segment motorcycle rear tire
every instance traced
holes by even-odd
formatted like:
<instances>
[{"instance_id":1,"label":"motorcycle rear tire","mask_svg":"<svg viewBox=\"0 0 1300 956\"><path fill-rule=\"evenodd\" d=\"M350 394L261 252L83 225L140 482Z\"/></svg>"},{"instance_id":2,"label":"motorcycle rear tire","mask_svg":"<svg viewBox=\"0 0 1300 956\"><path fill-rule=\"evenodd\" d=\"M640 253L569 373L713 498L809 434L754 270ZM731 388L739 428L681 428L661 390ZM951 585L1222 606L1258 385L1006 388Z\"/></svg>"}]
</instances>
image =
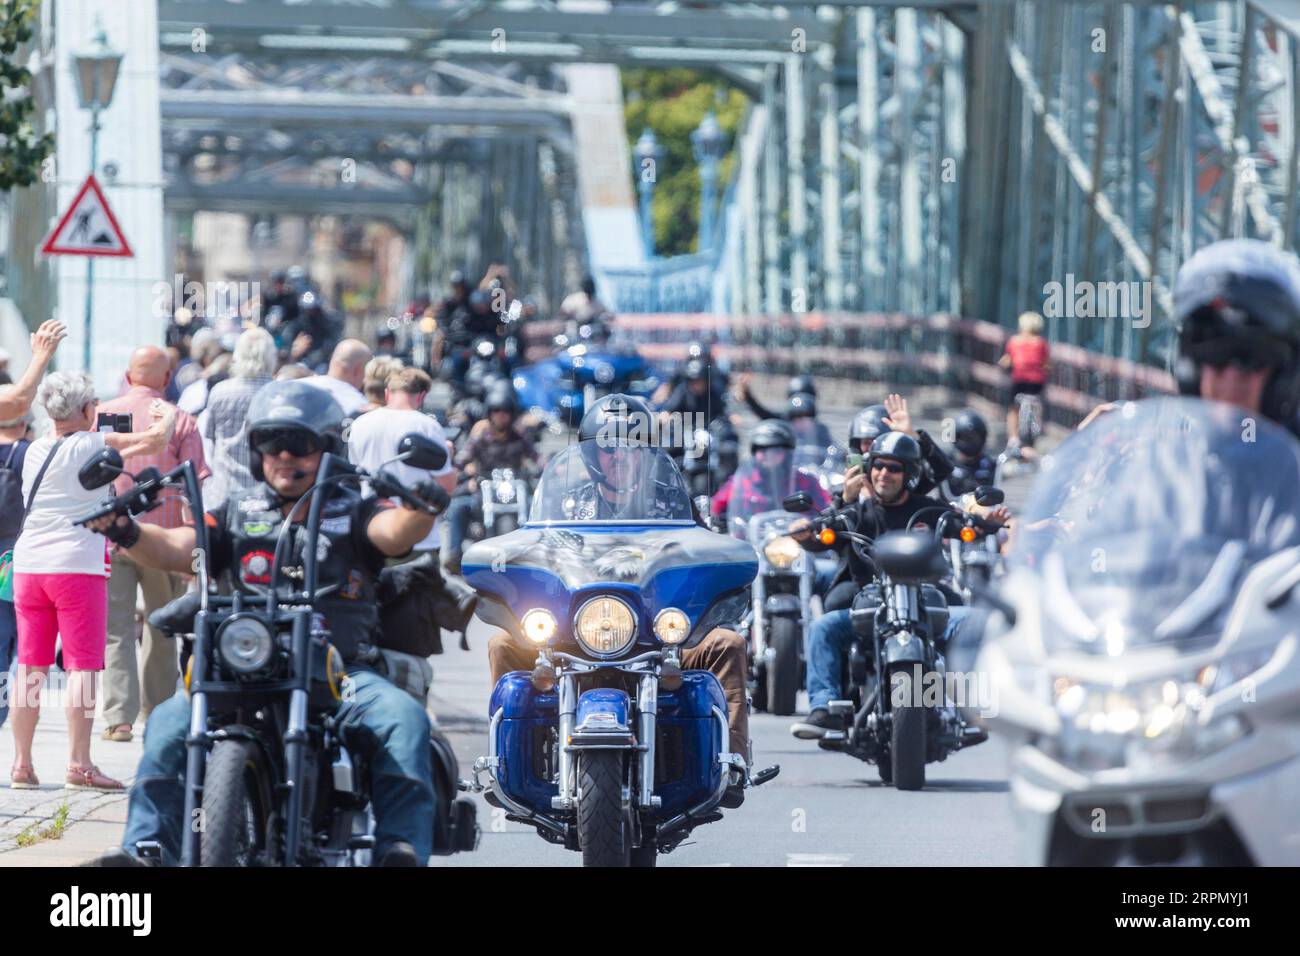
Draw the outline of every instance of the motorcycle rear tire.
<instances>
[{"instance_id":1,"label":"motorcycle rear tire","mask_svg":"<svg viewBox=\"0 0 1300 956\"><path fill-rule=\"evenodd\" d=\"M579 753L577 769L580 796L577 815L578 839L583 858L583 865L589 867L626 867L630 865L631 841L627 818L623 808L624 754L617 750L593 750Z\"/></svg>"},{"instance_id":2,"label":"motorcycle rear tire","mask_svg":"<svg viewBox=\"0 0 1300 956\"><path fill-rule=\"evenodd\" d=\"M270 785L264 763L256 745L246 740L226 739L215 743L206 765L202 800L200 860L202 866L227 867L248 866L265 853L271 812Z\"/></svg>"},{"instance_id":3,"label":"motorcycle rear tire","mask_svg":"<svg viewBox=\"0 0 1300 956\"><path fill-rule=\"evenodd\" d=\"M778 716L788 716L795 713L800 682L799 648L801 640L801 632L798 620L790 617L773 617L769 623L768 643L773 653L769 654L766 665L766 693L768 707L771 713Z\"/></svg>"},{"instance_id":4,"label":"motorcycle rear tire","mask_svg":"<svg viewBox=\"0 0 1300 956\"><path fill-rule=\"evenodd\" d=\"M927 708L920 706L910 706L915 694L913 672L909 664L890 673L889 691L895 700L909 701L909 706L893 705L892 710L890 755L895 789L907 791L924 789L927 750L926 735Z\"/></svg>"}]
</instances>

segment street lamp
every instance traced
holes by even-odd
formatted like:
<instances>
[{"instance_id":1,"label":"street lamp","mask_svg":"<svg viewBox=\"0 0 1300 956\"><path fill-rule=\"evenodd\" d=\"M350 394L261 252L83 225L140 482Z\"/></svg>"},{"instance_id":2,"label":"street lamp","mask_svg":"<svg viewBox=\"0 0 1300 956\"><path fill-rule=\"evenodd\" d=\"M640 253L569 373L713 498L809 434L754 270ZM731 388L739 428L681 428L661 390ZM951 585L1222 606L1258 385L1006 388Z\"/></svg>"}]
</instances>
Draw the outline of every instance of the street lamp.
<instances>
[{"instance_id":1,"label":"street lamp","mask_svg":"<svg viewBox=\"0 0 1300 956\"><path fill-rule=\"evenodd\" d=\"M641 222L643 241L647 259L653 259L655 254L654 232L651 208L653 194L657 179L657 166L662 156L662 150L658 145L653 129L645 128L634 148L635 166L640 202Z\"/></svg>"},{"instance_id":2,"label":"street lamp","mask_svg":"<svg viewBox=\"0 0 1300 956\"><path fill-rule=\"evenodd\" d=\"M91 112L90 171L93 176L97 165L97 139L100 128L99 113L111 103L122 57L121 53L110 49L102 25L97 24L97 31L91 48L72 57L80 106ZM85 317L84 362L87 373L91 370L91 331L93 298L94 258L87 256L87 281Z\"/></svg>"},{"instance_id":3,"label":"street lamp","mask_svg":"<svg viewBox=\"0 0 1300 956\"><path fill-rule=\"evenodd\" d=\"M705 116L700 125L691 135L692 146L701 177L701 203L699 248L701 252L712 249L714 238L714 197L718 172L718 164L724 153L726 138L714 114L710 112Z\"/></svg>"}]
</instances>

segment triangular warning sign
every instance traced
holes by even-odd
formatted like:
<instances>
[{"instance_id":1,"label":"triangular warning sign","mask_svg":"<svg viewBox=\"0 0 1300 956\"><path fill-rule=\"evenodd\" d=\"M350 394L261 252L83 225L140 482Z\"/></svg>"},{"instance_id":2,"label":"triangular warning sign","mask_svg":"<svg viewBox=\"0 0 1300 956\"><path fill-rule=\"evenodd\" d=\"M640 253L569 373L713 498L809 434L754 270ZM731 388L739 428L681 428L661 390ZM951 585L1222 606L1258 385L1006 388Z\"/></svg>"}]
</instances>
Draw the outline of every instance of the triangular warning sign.
<instances>
[{"instance_id":1,"label":"triangular warning sign","mask_svg":"<svg viewBox=\"0 0 1300 956\"><path fill-rule=\"evenodd\" d=\"M122 257L132 257L133 253L94 176L90 174L87 178L67 211L43 243L40 251L46 255L76 255Z\"/></svg>"}]
</instances>

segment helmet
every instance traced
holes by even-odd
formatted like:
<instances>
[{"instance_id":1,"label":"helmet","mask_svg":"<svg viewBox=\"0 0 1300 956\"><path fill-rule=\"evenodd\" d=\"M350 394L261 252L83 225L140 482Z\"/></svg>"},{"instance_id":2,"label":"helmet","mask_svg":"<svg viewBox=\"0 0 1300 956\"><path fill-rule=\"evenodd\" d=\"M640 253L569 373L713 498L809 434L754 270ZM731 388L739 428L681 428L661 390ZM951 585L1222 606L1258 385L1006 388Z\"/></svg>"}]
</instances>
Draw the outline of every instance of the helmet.
<instances>
[{"instance_id":1,"label":"helmet","mask_svg":"<svg viewBox=\"0 0 1300 956\"><path fill-rule=\"evenodd\" d=\"M283 270L273 270L270 275L270 280L272 284L279 284L287 282L287 273Z\"/></svg>"},{"instance_id":2,"label":"helmet","mask_svg":"<svg viewBox=\"0 0 1300 956\"><path fill-rule=\"evenodd\" d=\"M698 358L694 358L684 364L683 371L683 376L686 381L696 381L708 379L708 368L705 362Z\"/></svg>"},{"instance_id":3,"label":"helmet","mask_svg":"<svg viewBox=\"0 0 1300 956\"><path fill-rule=\"evenodd\" d=\"M454 270L449 277L449 285L452 287L467 285L467 281L464 273L460 270Z\"/></svg>"},{"instance_id":4,"label":"helmet","mask_svg":"<svg viewBox=\"0 0 1300 956\"><path fill-rule=\"evenodd\" d=\"M329 392L300 380L282 380L269 383L256 392L247 412L247 425L250 447L250 470L257 481L263 481L262 454L254 447L260 434L273 430L300 430L308 432L319 440L326 452L341 454L343 447L342 436L344 413L340 405Z\"/></svg>"},{"instance_id":5,"label":"helmet","mask_svg":"<svg viewBox=\"0 0 1300 956\"><path fill-rule=\"evenodd\" d=\"M867 460L868 470L877 458L890 458L898 460L904 465L906 482L910 488L919 476L922 460L922 453L919 443L906 433L890 431L881 435L873 441Z\"/></svg>"},{"instance_id":6,"label":"helmet","mask_svg":"<svg viewBox=\"0 0 1300 956\"><path fill-rule=\"evenodd\" d=\"M709 349L704 343L698 340L694 340L689 343L687 347L687 355L688 359L702 359L707 361L709 357Z\"/></svg>"},{"instance_id":7,"label":"helmet","mask_svg":"<svg viewBox=\"0 0 1300 956\"><path fill-rule=\"evenodd\" d=\"M1186 394L1198 394L1201 365L1208 359L1233 360L1248 367L1274 369L1264 389L1260 411L1271 419L1290 425L1300 407L1300 265L1295 257L1259 240L1237 239L1214 243L1200 250L1180 268L1174 287L1174 319L1180 328L1179 355L1176 372L1181 390Z\"/></svg>"},{"instance_id":8,"label":"helmet","mask_svg":"<svg viewBox=\"0 0 1300 956\"><path fill-rule=\"evenodd\" d=\"M798 394L805 394L816 397L816 386L813 377L808 375L796 375L790 379L787 390L787 398L791 398Z\"/></svg>"},{"instance_id":9,"label":"helmet","mask_svg":"<svg viewBox=\"0 0 1300 956\"><path fill-rule=\"evenodd\" d=\"M605 476L599 461L597 438L607 447L622 445L645 444L650 436L654 414L643 399L615 392L599 399L584 414L578 432L579 447L589 472L594 479L603 484Z\"/></svg>"},{"instance_id":10,"label":"helmet","mask_svg":"<svg viewBox=\"0 0 1300 956\"><path fill-rule=\"evenodd\" d=\"M483 290L475 290L470 295L468 301L469 305L472 309L476 309L480 307L487 309L491 309L492 299L490 292Z\"/></svg>"},{"instance_id":11,"label":"helmet","mask_svg":"<svg viewBox=\"0 0 1300 956\"><path fill-rule=\"evenodd\" d=\"M769 419L760 422L752 431L750 437L750 443L751 453L763 448L781 447L793 450L796 446L796 437L793 429L788 422L777 419Z\"/></svg>"},{"instance_id":12,"label":"helmet","mask_svg":"<svg viewBox=\"0 0 1300 956\"><path fill-rule=\"evenodd\" d=\"M815 398L811 393L796 393L789 398L787 409L787 418L791 419L802 418L815 418L817 413Z\"/></svg>"},{"instance_id":13,"label":"helmet","mask_svg":"<svg viewBox=\"0 0 1300 956\"><path fill-rule=\"evenodd\" d=\"M855 416L850 426L848 438L850 447L856 449L860 441L873 441L882 434L890 431L890 427L883 421L889 417L888 411L882 403L865 407Z\"/></svg>"},{"instance_id":14,"label":"helmet","mask_svg":"<svg viewBox=\"0 0 1300 956\"><path fill-rule=\"evenodd\" d=\"M302 293L299 299L299 306L302 311L308 311L315 310L320 311L323 307L319 298L313 291L308 290Z\"/></svg>"},{"instance_id":15,"label":"helmet","mask_svg":"<svg viewBox=\"0 0 1300 956\"><path fill-rule=\"evenodd\" d=\"M484 404L487 414L499 410L506 410L510 412L513 418L517 411L517 403L516 394L512 384L508 381L496 381L488 388Z\"/></svg>"},{"instance_id":16,"label":"helmet","mask_svg":"<svg viewBox=\"0 0 1300 956\"><path fill-rule=\"evenodd\" d=\"M973 410L964 409L955 416L954 445L959 452L968 457L979 455L984 449L988 435L987 425L982 417Z\"/></svg>"}]
</instances>

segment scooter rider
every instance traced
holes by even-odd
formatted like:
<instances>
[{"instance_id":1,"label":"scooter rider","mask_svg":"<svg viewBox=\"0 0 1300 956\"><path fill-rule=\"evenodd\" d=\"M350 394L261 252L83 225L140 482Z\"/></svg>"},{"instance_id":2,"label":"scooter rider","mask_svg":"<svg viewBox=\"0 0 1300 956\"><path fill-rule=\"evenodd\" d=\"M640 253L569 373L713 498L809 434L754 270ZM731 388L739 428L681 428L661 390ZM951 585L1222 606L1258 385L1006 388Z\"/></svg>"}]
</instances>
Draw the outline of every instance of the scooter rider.
<instances>
[{"instance_id":1,"label":"scooter rider","mask_svg":"<svg viewBox=\"0 0 1300 956\"><path fill-rule=\"evenodd\" d=\"M949 500L954 500L974 491L979 487L993 484L996 471L996 462L984 452L988 436L988 425L978 413L970 409L963 409L954 418L954 441L953 472L942 484L943 495Z\"/></svg>"},{"instance_id":2,"label":"scooter rider","mask_svg":"<svg viewBox=\"0 0 1300 956\"><path fill-rule=\"evenodd\" d=\"M636 463L644 464L644 456L629 454L629 447L646 443L642 437L653 434L651 409L642 399L615 393L599 400L585 413L579 431L580 450L591 480L573 492L575 518L617 520L629 498L638 500L638 518L669 517L695 511L679 486L658 481L654 475L640 473ZM743 755L749 762L749 742L746 679L746 644L732 629L716 628L697 645L683 650L681 661L683 669L709 670L719 679L727 702L731 752ZM510 671L533 669L538 654L537 648L522 646L502 630L487 642L493 684ZM743 802L743 778L734 771L722 805L732 809ZM665 453L658 456L663 468L676 468ZM642 488L644 482L654 482L656 487Z\"/></svg>"},{"instance_id":3,"label":"scooter rider","mask_svg":"<svg viewBox=\"0 0 1300 956\"><path fill-rule=\"evenodd\" d=\"M892 431L880 436L873 444L865 464L870 483L870 494L860 495L844 516L846 527L873 540L887 531L904 531L912 517L924 509L940 503L914 491L921 474L923 458L919 443L908 434ZM818 739L828 730L841 729L842 721L829 713L828 704L841 694L841 654L853 639L849 608L828 611L814 622L808 633L807 672L810 712L806 719L791 726L793 735L806 739ZM807 550L816 553L832 547L843 550L855 587L860 589L873 580L873 571L843 539L830 547L813 538L809 526L791 530L792 536ZM949 623L943 639L951 642L971 608L960 606L949 607ZM932 528L935 520L922 518L913 525L914 529ZM1006 514L999 511L991 516L1002 519Z\"/></svg>"},{"instance_id":4,"label":"scooter rider","mask_svg":"<svg viewBox=\"0 0 1300 956\"><path fill-rule=\"evenodd\" d=\"M360 493L345 486L333 486L325 503L320 535L329 544L319 565L320 584L338 583L338 590L320 599L318 607L347 666L355 694L341 705L340 720L363 729L362 738L378 742L373 757L372 795L376 836L375 859L383 866L424 865L432 851L435 810L429 718L413 698L383 677L378 642L379 609L375 597L376 581L388 558L404 556L431 531L433 516ZM292 506L313 486L325 452L341 452L343 410L328 393L296 380L269 383L255 396L247 414L252 473L263 483L233 495L203 515L209 532L209 569L213 578L228 574L231 586L250 594L269 583L269 567L280 527ZM187 735L191 718L188 694L178 693L151 713L146 729L144 751L130 796L124 845L100 858L103 865L139 865L136 849L141 842L157 841L165 863L176 862L181 846ZM196 538L194 527L164 528L110 515L92 525L143 565L182 573L192 571ZM291 533L291 554L299 559L306 537L299 525ZM431 481L412 489L417 496L434 501L438 496Z\"/></svg>"}]
</instances>

